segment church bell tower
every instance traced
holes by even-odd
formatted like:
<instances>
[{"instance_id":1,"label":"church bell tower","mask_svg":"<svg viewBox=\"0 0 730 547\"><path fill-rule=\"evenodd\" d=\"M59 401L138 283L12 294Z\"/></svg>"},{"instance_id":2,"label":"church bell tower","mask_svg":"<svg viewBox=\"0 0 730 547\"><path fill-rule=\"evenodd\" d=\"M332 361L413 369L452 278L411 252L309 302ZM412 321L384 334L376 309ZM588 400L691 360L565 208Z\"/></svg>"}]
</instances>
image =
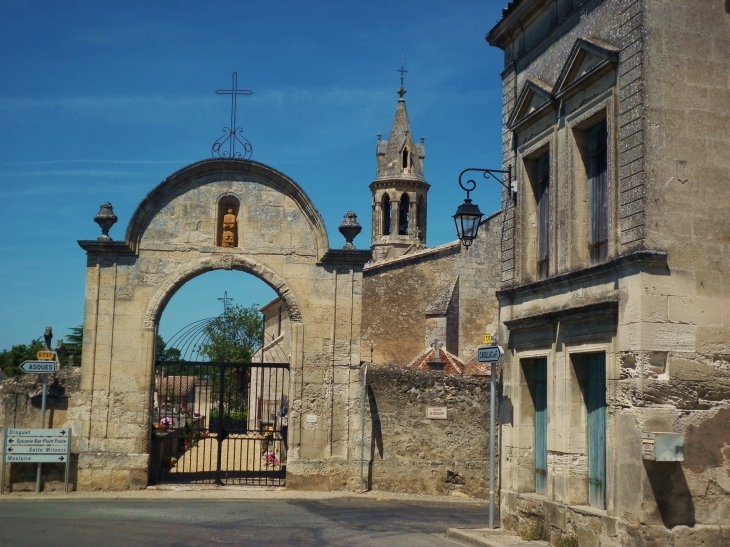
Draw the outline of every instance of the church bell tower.
<instances>
[{"instance_id":1,"label":"church bell tower","mask_svg":"<svg viewBox=\"0 0 730 547\"><path fill-rule=\"evenodd\" d=\"M390 259L425 248L427 219L427 194L430 187L424 177L424 165L425 151L423 137L418 144L414 141L406 109L405 98L406 91L403 86L403 75L406 71L401 66L401 83L395 117L388 140L382 140L379 134L376 151L377 165L376 178L370 185L373 201L372 226L372 239L373 263Z\"/></svg>"}]
</instances>

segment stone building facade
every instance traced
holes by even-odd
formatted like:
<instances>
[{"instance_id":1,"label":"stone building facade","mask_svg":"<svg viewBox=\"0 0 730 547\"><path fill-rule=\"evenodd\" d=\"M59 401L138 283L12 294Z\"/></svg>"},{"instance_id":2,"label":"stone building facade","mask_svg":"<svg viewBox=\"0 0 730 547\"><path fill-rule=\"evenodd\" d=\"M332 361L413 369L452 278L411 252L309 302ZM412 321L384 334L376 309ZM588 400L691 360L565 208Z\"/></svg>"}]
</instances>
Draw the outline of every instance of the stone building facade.
<instances>
[{"instance_id":1,"label":"stone building facade","mask_svg":"<svg viewBox=\"0 0 730 547\"><path fill-rule=\"evenodd\" d=\"M496 213L483 220L478 239L470 249L464 249L458 241L431 248L426 247L427 219L427 193L430 187L425 178L423 142L415 144L405 105L405 90L401 81L395 118L387 142L379 138L377 149L377 178L370 186L373 198L373 213L371 246L373 259L363 270L363 361L404 366L412 362L437 340L444 349L466 363L473 358L485 332L496 333L498 320L496 293L499 284L500 242L502 227L502 213Z\"/></svg>"},{"instance_id":2,"label":"stone building facade","mask_svg":"<svg viewBox=\"0 0 730 547\"><path fill-rule=\"evenodd\" d=\"M514 167L518 192L516 202L505 196L505 221L501 260L500 318L502 339L507 341L501 416L512 418L502 424L501 524L517 530L531 520L542 522L546 536L577 535L581 545L722 545L730 543L730 218L726 211L730 198L730 10L725 2L710 0L523 0L511 2L486 40L504 51L503 92L503 163ZM678 433L670 461L650 460L651 434Z\"/></svg>"},{"instance_id":3,"label":"stone building facade","mask_svg":"<svg viewBox=\"0 0 730 547\"><path fill-rule=\"evenodd\" d=\"M477 239L469 249L464 249L458 241L366 265L363 274L362 359L367 362L406 366L437 339L449 353L468 363L473 358L484 333L495 333L498 327L498 304L495 294L499 286L499 240L501 236L502 213L496 213L483 221Z\"/></svg>"}]
</instances>

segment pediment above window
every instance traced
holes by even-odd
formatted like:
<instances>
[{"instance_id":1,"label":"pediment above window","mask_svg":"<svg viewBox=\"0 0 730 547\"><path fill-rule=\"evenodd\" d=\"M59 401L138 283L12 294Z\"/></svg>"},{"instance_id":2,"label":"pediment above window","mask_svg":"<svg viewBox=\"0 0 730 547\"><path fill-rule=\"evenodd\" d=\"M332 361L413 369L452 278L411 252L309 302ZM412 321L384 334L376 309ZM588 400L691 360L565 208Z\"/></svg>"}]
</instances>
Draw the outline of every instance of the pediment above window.
<instances>
[{"instance_id":1,"label":"pediment above window","mask_svg":"<svg viewBox=\"0 0 730 547\"><path fill-rule=\"evenodd\" d=\"M552 104L553 97L549 85L537 79L528 79L523 88L517 100L516 105L511 114L507 124L510 130L515 130L520 126L524 126L528 121L537 117L546 111Z\"/></svg>"},{"instance_id":2,"label":"pediment above window","mask_svg":"<svg viewBox=\"0 0 730 547\"><path fill-rule=\"evenodd\" d=\"M596 40L577 39L555 85L554 94L556 98L563 98L589 85L601 76L614 69L618 62L618 50L612 46Z\"/></svg>"}]
</instances>

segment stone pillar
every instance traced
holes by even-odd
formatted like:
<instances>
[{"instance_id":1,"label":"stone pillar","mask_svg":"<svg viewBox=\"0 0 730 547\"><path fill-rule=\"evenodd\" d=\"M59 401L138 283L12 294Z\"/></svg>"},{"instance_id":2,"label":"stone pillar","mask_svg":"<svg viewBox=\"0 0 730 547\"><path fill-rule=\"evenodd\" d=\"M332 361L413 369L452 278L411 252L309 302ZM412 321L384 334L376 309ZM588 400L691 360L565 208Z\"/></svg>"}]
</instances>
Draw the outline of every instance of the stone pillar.
<instances>
[{"instance_id":1,"label":"stone pillar","mask_svg":"<svg viewBox=\"0 0 730 547\"><path fill-rule=\"evenodd\" d=\"M391 236L397 236L399 231L399 219L400 203L397 199L391 201L390 205L391 209L391 227L390 232Z\"/></svg>"}]
</instances>

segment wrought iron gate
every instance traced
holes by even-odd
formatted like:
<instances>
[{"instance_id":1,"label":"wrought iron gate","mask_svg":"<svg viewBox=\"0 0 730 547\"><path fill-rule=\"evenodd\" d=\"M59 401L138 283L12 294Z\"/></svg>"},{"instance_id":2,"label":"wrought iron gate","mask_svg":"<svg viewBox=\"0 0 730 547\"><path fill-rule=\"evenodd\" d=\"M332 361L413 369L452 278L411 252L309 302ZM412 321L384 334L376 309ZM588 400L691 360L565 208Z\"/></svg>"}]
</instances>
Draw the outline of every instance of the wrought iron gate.
<instances>
[{"instance_id":1,"label":"wrought iron gate","mask_svg":"<svg viewBox=\"0 0 730 547\"><path fill-rule=\"evenodd\" d=\"M228 363L177 361L158 361L155 368L151 447L150 480L152 484L174 483L230 485L235 484L284 486L285 482L287 450L289 363Z\"/></svg>"}]
</instances>

